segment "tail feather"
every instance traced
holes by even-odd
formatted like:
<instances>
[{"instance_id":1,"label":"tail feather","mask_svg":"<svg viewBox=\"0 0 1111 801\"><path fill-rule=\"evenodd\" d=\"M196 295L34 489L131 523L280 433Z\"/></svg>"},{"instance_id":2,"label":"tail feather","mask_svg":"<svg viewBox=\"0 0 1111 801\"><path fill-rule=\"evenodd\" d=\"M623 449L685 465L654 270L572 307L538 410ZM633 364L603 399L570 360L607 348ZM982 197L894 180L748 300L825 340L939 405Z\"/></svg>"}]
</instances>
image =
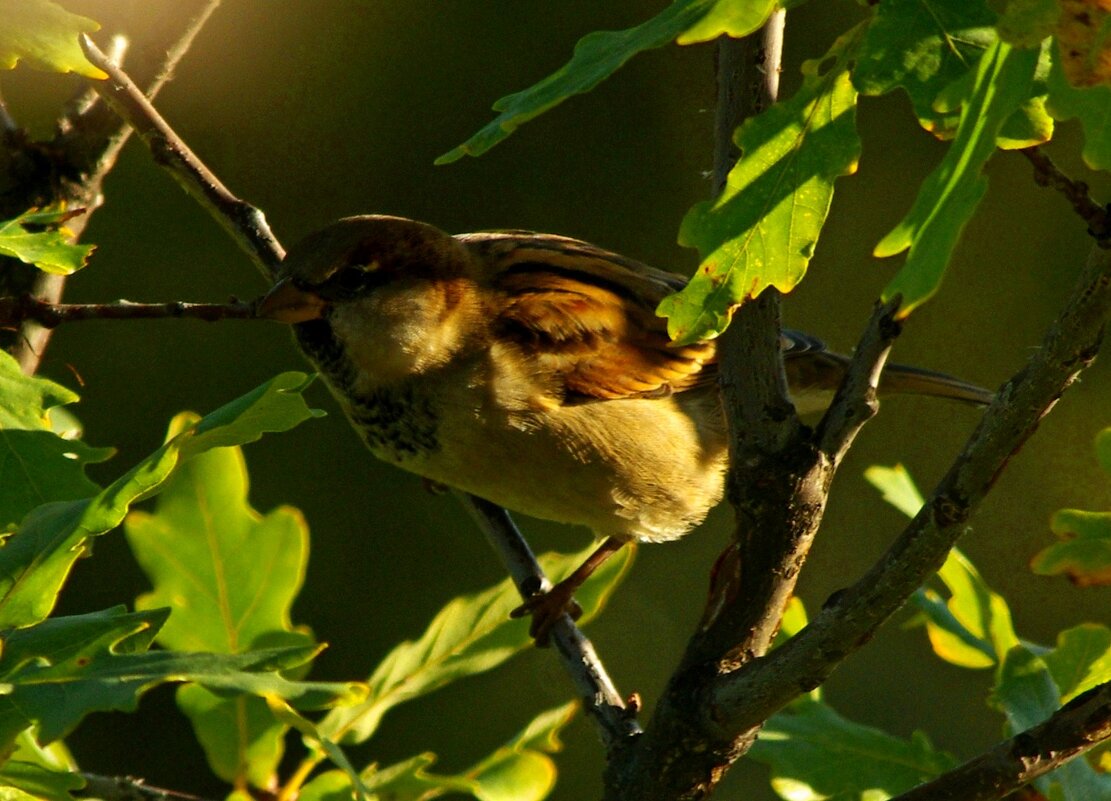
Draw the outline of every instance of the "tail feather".
<instances>
[{"instance_id":1,"label":"tail feather","mask_svg":"<svg viewBox=\"0 0 1111 801\"><path fill-rule=\"evenodd\" d=\"M889 364L885 368L880 381L879 391L884 394L908 393L953 399L979 405L989 405L994 399L996 393L947 374L900 364Z\"/></svg>"}]
</instances>

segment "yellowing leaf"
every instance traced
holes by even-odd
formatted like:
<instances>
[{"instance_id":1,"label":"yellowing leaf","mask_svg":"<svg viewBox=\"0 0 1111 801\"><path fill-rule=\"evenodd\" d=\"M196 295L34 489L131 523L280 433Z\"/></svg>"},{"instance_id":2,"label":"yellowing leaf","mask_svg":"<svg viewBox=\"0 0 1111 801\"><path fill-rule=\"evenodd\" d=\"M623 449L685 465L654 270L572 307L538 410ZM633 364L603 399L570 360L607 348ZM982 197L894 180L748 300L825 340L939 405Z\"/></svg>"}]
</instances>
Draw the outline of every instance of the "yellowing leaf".
<instances>
[{"instance_id":1,"label":"yellowing leaf","mask_svg":"<svg viewBox=\"0 0 1111 801\"><path fill-rule=\"evenodd\" d=\"M824 59L809 61L803 65L804 84L791 99L773 106L741 126L734 137L743 154L730 173L723 193L717 199L696 204L687 214L680 228L679 243L699 249L702 263L684 290L663 300L656 312L668 318L668 333L678 344L713 338L724 331L735 308L771 285L788 292L803 278L832 199L834 178L854 172L861 147L853 122L857 95L847 72L859 29L840 38Z\"/></svg>"},{"instance_id":2,"label":"yellowing leaf","mask_svg":"<svg viewBox=\"0 0 1111 801\"><path fill-rule=\"evenodd\" d=\"M66 73L71 71L92 78L103 79L108 76L89 62L78 44L80 34L95 32L101 26L93 20L69 12L49 0L0 0L0 68L13 69L20 60L35 68Z\"/></svg>"},{"instance_id":3,"label":"yellowing leaf","mask_svg":"<svg viewBox=\"0 0 1111 801\"><path fill-rule=\"evenodd\" d=\"M1100 0L1058 0L1061 13L1057 28L1057 38L1061 49L1063 70L1070 84L1079 87L1111 84L1111 41L1108 36L1111 25L1111 8Z\"/></svg>"},{"instance_id":4,"label":"yellowing leaf","mask_svg":"<svg viewBox=\"0 0 1111 801\"><path fill-rule=\"evenodd\" d=\"M69 275L84 267L95 246L73 244L69 242L70 233L60 226L73 215L73 211L44 210L32 210L12 219L0 223L0 254L18 259L49 273Z\"/></svg>"}]
</instances>

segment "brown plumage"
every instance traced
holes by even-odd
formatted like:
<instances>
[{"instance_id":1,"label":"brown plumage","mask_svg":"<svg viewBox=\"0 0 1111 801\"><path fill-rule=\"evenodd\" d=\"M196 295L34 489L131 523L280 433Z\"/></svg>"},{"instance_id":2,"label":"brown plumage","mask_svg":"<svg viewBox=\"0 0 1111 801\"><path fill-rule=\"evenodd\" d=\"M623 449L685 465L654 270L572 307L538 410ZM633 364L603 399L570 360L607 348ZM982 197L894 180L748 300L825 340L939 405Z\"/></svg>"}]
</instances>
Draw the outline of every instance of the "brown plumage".
<instances>
[{"instance_id":1,"label":"brown plumage","mask_svg":"<svg viewBox=\"0 0 1111 801\"><path fill-rule=\"evenodd\" d=\"M420 475L538 517L586 525L605 540L598 557L549 595L528 605L539 640L571 602L571 593L599 561L628 540L660 541L679 537L698 524L721 497L727 450L724 421L717 392L714 342L672 347L656 307L664 297L682 287L685 280L574 239L522 231L449 235L429 225L397 217L367 216L344 219L312 235L292 249L283 266L281 279L259 309L262 315L293 323L300 346L320 370L357 430L376 455ZM783 332L785 364L793 398L803 414L825 408L848 362L805 333ZM919 393L987 404L991 393L943 374L892 365L884 372L881 391Z\"/></svg>"}]
</instances>

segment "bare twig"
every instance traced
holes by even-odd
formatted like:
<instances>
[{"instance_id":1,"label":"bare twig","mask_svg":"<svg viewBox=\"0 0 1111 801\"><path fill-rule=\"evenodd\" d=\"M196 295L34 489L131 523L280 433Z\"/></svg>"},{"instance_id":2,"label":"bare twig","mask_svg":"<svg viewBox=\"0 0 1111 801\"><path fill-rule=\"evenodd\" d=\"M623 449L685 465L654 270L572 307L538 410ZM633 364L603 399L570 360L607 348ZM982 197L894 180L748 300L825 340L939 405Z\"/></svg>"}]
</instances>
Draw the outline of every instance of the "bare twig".
<instances>
[{"instance_id":1,"label":"bare twig","mask_svg":"<svg viewBox=\"0 0 1111 801\"><path fill-rule=\"evenodd\" d=\"M15 325L30 320L49 330L65 322L102 319L129 319L192 318L211 322L224 319L250 319L255 317L255 304L251 302L232 301L226 304L177 302L157 303L137 303L125 300L102 304L50 304L28 294L16 298L0 297L0 327Z\"/></svg>"},{"instance_id":2,"label":"bare twig","mask_svg":"<svg viewBox=\"0 0 1111 801\"><path fill-rule=\"evenodd\" d=\"M1052 188L1062 193L1069 201L1079 216L1088 224L1089 232L1094 236L1101 247L1111 247L1111 216L1107 208L1094 202L1088 194L1089 186L1085 183L1071 178L1063 173L1040 147L1032 147L1019 150L1033 165L1035 172L1035 181L1040 185Z\"/></svg>"},{"instance_id":3,"label":"bare twig","mask_svg":"<svg viewBox=\"0 0 1111 801\"><path fill-rule=\"evenodd\" d=\"M148 146L156 163L165 168L184 189L197 200L251 258L266 278L273 279L285 254L284 250L271 231L261 210L233 195L178 136L128 76L108 59L86 35L81 40L82 47L91 62L110 76L107 81L95 84L105 101L128 122Z\"/></svg>"},{"instance_id":4,"label":"bare twig","mask_svg":"<svg viewBox=\"0 0 1111 801\"><path fill-rule=\"evenodd\" d=\"M709 700L714 725L727 730L742 730L758 725L804 690L821 684L848 655L861 646L927 578L937 571L966 526L967 520L1013 455L1031 435L1065 389L1095 357L1111 307L1111 252L1095 247L1070 298L1025 367L1003 386L958 458L926 504L882 558L858 582L829 601L806 629L770 654L718 679Z\"/></svg>"},{"instance_id":5,"label":"bare twig","mask_svg":"<svg viewBox=\"0 0 1111 801\"><path fill-rule=\"evenodd\" d=\"M861 339L856 348L841 385L818 427L816 437L818 445L836 468L862 427L878 410L876 393L882 371L894 341L902 329L895 317L902 300L899 296L886 303L878 303Z\"/></svg>"},{"instance_id":6,"label":"bare twig","mask_svg":"<svg viewBox=\"0 0 1111 801\"><path fill-rule=\"evenodd\" d=\"M990 801L1000 799L1111 738L1111 683L1105 683L1073 699L1044 722L1005 741L978 757L929 782L896 797L893 801Z\"/></svg>"},{"instance_id":7,"label":"bare twig","mask_svg":"<svg viewBox=\"0 0 1111 801\"><path fill-rule=\"evenodd\" d=\"M150 786L141 778L117 776L106 776L89 773L81 773L86 782L85 787L75 792L80 797L86 797L108 801L206 801L200 797L179 791Z\"/></svg>"},{"instance_id":8,"label":"bare twig","mask_svg":"<svg viewBox=\"0 0 1111 801\"><path fill-rule=\"evenodd\" d=\"M588 714L593 718L608 753L623 747L640 731L634 711L626 706L589 641L566 613L552 629L552 640ZM513 579L523 599L527 600L536 592L549 589L551 585L528 545L505 510L492 503L464 493L455 493L488 539Z\"/></svg>"}]
</instances>

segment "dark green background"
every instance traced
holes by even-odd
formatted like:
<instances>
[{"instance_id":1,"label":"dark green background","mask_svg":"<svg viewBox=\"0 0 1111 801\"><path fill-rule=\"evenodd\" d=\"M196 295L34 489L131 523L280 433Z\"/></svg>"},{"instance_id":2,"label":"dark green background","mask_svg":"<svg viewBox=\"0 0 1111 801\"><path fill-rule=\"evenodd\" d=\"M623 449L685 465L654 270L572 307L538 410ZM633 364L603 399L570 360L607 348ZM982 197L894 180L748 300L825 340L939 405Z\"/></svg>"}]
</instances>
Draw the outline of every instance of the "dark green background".
<instances>
[{"instance_id":1,"label":"dark green background","mask_svg":"<svg viewBox=\"0 0 1111 801\"><path fill-rule=\"evenodd\" d=\"M708 195L714 98L712 46L670 47L637 58L610 82L527 125L485 157L437 168L431 162L489 120L492 100L535 82L564 62L578 36L595 29L628 27L664 7L663 0L597 2L226 0L157 103L172 124L234 191L262 208L286 244L341 215L377 211L425 219L453 232L500 227L525 227L577 236L662 267L689 272L696 255L675 245L678 223L688 206ZM428 496L417 479L375 462L363 449L320 384L309 395L331 415L247 448L253 502L261 511L289 503L303 510L313 531L312 562L294 617L331 645L313 672L320 679L361 679L398 640L414 637L449 597L487 586L502 576L495 559L450 497ZM992 188L966 233L940 295L913 316L894 358L950 371L993 387L1020 366L1066 292L1090 244L1062 199L1034 185L1024 158L1003 153L988 167ZM120 449L94 476L108 480L159 444L169 417L181 409L210 410L283 370L305 368L286 331L271 324L167 322L73 324L57 331L41 372L79 390L88 441ZM1107 508L1111 494L1092 457L1091 437L1110 421L1111 371L1105 362L1084 375L1002 477L962 545L995 588L1009 597L1020 634L1047 643L1059 628L1093 618L1107 623L1111 594L1029 574L1027 560L1050 540L1048 517L1059 507ZM257 295L265 284L215 225L132 142L105 186L106 206L96 214L85 238L100 247L90 266L69 282L68 300L219 300ZM786 321L850 349L875 297L897 264L872 260L870 248L901 216L944 149L916 127L902 95L861 103L862 160L858 176L839 181L830 220L805 283L785 303ZM975 410L935 401L894 398L865 432L842 471L799 592L811 609L859 575L897 534L903 521L860 477L867 464L904 462L927 489L976 423ZM941 746L967 758L997 739L1002 722L985 707L990 673L957 670L931 658L922 633L893 623L836 672L825 695L845 715L903 735L922 728ZM699 532L678 543L641 548L632 574L590 633L623 692L639 691L651 708L702 608L710 565L729 538L729 511L722 507ZM446 770L462 768L513 734L532 714L565 700L570 688L551 652L531 652L496 671L392 712L358 762L397 760L430 748ZM139 715L96 715L70 739L83 768L101 773L141 775L153 783L210 796L220 795L166 689L145 697ZM146 588L118 532L99 540L94 560L79 566L62 604L70 613L130 601ZM817 56L863 9L843 0L805 5L789 17L784 87L794 88L801 59ZM591 727L580 719L569 729L555 799L597 798L603 757ZM45 130L72 81L21 70L4 76L6 97L18 118ZM66 0L66 6L141 37L143 22L167 4L137 0ZM577 549L589 542L589 533L526 519L521 522L537 549ZM770 798L763 769L747 763L727 778L721 797ZM1077 131L1066 125L1054 150L1069 169L1079 172Z\"/></svg>"}]
</instances>

